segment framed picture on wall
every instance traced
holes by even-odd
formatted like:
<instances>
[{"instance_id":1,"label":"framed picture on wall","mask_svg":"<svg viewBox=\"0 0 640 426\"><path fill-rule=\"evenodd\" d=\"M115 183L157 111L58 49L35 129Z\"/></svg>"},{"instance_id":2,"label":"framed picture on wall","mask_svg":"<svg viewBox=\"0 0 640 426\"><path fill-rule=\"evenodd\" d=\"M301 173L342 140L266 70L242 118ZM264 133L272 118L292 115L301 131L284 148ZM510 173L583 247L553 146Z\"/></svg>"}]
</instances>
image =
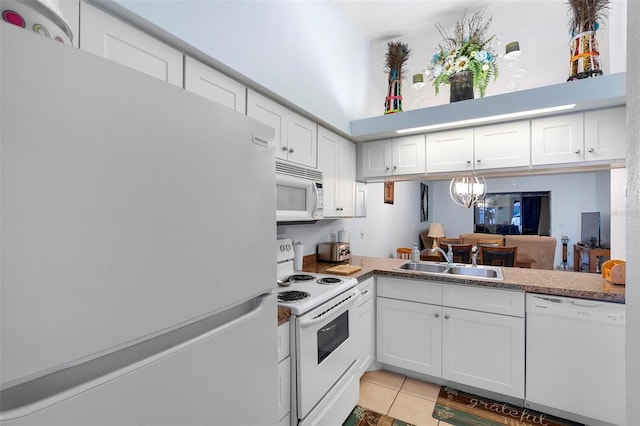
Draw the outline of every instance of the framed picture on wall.
<instances>
[{"instance_id":1,"label":"framed picture on wall","mask_svg":"<svg viewBox=\"0 0 640 426\"><path fill-rule=\"evenodd\" d=\"M429 198L428 191L429 189L427 185L421 182L420 187L420 221L423 222L428 221L428 202Z\"/></svg>"},{"instance_id":2,"label":"framed picture on wall","mask_svg":"<svg viewBox=\"0 0 640 426\"><path fill-rule=\"evenodd\" d=\"M390 204L394 204L394 182L385 182L384 187L384 203Z\"/></svg>"}]
</instances>

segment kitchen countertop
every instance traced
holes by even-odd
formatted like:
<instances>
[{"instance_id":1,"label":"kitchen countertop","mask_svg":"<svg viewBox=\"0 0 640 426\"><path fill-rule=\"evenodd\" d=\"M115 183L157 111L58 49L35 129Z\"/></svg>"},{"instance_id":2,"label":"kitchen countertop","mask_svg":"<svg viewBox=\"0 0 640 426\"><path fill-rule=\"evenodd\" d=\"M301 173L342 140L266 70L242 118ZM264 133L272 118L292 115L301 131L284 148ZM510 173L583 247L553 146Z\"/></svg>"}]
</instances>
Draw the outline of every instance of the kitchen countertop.
<instances>
[{"instance_id":1,"label":"kitchen countertop","mask_svg":"<svg viewBox=\"0 0 640 426\"><path fill-rule=\"evenodd\" d=\"M503 267L504 280L500 281L478 278L444 277L442 275L393 270L408 261L402 259L359 256L352 256L349 264L362 267L363 269L350 275L361 281L375 275L405 278L429 279L431 276L443 282L519 290L532 293L572 297L620 303L625 303L625 286L612 284L604 279L600 274L555 270L546 270ZM337 265L333 263L318 262L303 265L304 272L325 273L326 269Z\"/></svg>"}]
</instances>

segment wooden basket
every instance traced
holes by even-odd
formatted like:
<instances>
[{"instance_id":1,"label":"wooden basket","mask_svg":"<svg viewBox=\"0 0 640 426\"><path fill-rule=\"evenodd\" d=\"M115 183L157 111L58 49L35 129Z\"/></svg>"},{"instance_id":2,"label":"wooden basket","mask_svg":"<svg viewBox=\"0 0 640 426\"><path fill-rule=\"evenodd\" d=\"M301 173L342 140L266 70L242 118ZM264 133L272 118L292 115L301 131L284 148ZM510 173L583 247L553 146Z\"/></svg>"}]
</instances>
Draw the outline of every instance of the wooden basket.
<instances>
[{"instance_id":1,"label":"wooden basket","mask_svg":"<svg viewBox=\"0 0 640 426\"><path fill-rule=\"evenodd\" d=\"M613 284L618 284L625 285L626 277L626 262L622 260L608 260L602 264L602 277Z\"/></svg>"}]
</instances>

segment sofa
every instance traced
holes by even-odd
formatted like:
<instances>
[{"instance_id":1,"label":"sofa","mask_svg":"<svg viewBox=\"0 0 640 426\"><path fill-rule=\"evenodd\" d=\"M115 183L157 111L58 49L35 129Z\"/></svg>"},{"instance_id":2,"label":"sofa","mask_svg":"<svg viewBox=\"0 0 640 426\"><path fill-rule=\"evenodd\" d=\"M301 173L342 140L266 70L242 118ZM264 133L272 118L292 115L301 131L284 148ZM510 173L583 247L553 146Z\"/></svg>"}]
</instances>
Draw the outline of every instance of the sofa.
<instances>
[{"instance_id":1,"label":"sofa","mask_svg":"<svg viewBox=\"0 0 640 426\"><path fill-rule=\"evenodd\" d=\"M554 264L557 241L555 237L532 235L507 235L476 233L463 233L458 235L463 244L472 244L479 239L489 239L499 237L503 237L503 246L516 246L519 253L526 253L537 261L531 265L532 269L541 269L554 270Z\"/></svg>"}]
</instances>

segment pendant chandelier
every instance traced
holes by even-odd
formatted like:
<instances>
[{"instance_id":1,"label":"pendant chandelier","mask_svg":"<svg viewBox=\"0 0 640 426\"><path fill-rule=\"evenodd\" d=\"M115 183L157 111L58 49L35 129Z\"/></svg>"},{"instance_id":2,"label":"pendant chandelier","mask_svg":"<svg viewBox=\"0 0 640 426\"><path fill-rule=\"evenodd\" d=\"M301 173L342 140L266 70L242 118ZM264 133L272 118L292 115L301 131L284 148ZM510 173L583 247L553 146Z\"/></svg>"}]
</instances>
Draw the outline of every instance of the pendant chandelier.
<instances>
[{"instance_id":1,"label":"pendant chandelier","mask_svg":"<svg viewBox=\"0 0 640 426\"><path fill-rule=\"evenodd\" d=\"M469 208L485 198L486 192L486 181L484 177L456 177L451 180L449 191L451 199L458 205Z\"/></svg>"}]
</instances>

